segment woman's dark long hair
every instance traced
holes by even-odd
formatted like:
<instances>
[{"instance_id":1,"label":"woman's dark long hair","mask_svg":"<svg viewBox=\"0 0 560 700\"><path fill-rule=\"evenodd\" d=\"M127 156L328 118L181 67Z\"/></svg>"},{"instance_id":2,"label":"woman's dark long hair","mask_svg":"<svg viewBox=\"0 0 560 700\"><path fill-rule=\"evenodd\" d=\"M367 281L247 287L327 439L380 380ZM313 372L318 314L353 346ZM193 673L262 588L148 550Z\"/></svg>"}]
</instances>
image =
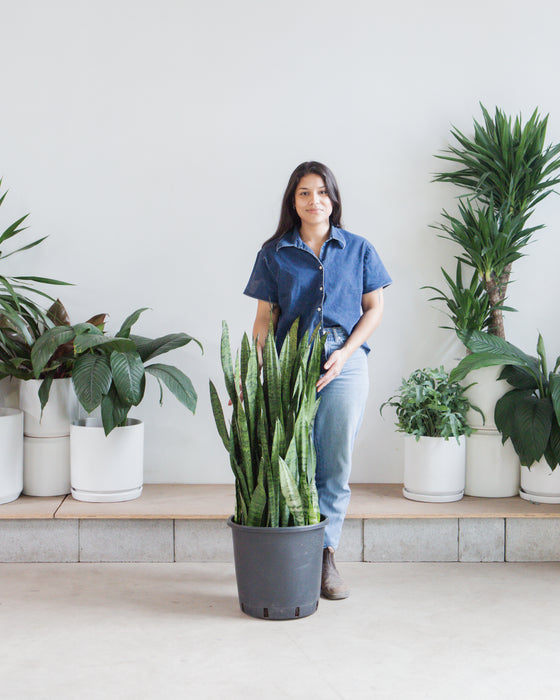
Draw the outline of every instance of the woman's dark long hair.
<instances>
[{"instance_id":1,"label":"woman's dark long hair","mask_svg":"<svg viewBox=\"0 0 560 700\"><path fill-rule=\"evenodd\" d=\"M301 220L295 208L295 193L301 179L308 174L316 174L322 178L332 205L332 212L329 218L330 224L338 227L342 226L341 215L341 203L339 191L334 175L328 167L321 163L314 161L310 161L299 164L291 175L283 198L279 222L276 232L262 245L278 240L288 233L295 227L300 228Z\"/></svg>"}]
</instances>

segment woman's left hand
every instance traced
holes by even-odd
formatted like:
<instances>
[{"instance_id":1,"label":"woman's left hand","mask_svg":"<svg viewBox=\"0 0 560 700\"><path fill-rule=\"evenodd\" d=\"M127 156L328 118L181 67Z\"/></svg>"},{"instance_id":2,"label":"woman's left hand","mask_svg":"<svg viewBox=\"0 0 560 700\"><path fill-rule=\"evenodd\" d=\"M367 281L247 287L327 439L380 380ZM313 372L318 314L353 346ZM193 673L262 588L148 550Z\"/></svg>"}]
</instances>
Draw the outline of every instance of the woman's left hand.
<instances>
[{"instance_id":1,"label":"woman's left hand","mask_svg":"<svg viewBox=\"0 0 560 700\"><path fill-rule=\"evenodd\" d=\"M349 356L347 350L343 347L333 352L329 357L325 363L324 368L326 371L320 378L316 385L316 388L319 393L325 386L338 376L341 372L343 367Z\"/></svg>"}]
</instances>

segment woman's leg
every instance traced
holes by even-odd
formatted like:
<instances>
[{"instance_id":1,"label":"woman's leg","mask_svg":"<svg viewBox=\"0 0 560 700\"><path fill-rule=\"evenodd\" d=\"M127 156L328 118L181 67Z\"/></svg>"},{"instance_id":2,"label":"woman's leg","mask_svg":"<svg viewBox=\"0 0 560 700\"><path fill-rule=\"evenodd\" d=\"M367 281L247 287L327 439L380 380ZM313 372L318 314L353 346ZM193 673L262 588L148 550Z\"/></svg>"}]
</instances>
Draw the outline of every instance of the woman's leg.
<instances>
[{"instance_id":1,"label":"woman's leg","mask_svg":"<svg viewBox=\"0 0 560 700\"><path fill-rule=\"evenodd\" d=\"M328 384L319 394L320 402L314 425L314 440L317 456L316 484L318 489L320 512L329 518L325 533L325 547L337 548L350 496L349 480L351 469L354 442L362 421L369 386L366 354L363 349L358 349L345 364L342 373Z\"/></svg>"}]
</instances>

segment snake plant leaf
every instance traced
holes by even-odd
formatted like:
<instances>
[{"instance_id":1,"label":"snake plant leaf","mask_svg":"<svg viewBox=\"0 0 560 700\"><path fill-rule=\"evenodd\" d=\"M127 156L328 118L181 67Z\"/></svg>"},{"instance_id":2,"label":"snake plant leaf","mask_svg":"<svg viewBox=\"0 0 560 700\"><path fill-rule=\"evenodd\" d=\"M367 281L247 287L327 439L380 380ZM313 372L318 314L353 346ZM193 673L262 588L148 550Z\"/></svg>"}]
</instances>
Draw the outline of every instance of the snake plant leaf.
<instances>
[{"instance_id":1,"label":"snake plant leaf","mask_svg":"<svg viewBox=\"0 0 560 700\"><path fill-rule=\"evenodd\" d=\"M263 515L265 511L267 503L267 494L264 486L265 472L264 456L261 460L257 485L251 497L251 500L249 506L246 525L248 526L259 527L263 525Z\"/></svg>"},{"instance_id":2,"label":"snake plant leaf","mask_svg":"<svg viewBox=\"0 0 560 700\"><path fill-rule=\"evenodd\" d=\"M240 488L240 497L244 504L244 510L246 511L250 502L250 493L247 485L247 481L243 470L237 459L237 448L235 430L235 425L233 422L230 431L229 449L230 463L236 482ZM240 523L241 524L246 523L246 518Z\"/></svg>"},{"instance_id":3,"label":"snake plant leaf","mask_svg":"<svg viewBox=\"0 0 560 700\"><path fill-rule=\"evenodd\" d=\"M238 403L237 413L233 419L233 424L236 429L236 437L238 441L237 445L240 452L240 459L246 478L248 490L250 494L254 490L256 481L254 471L246 415L241 402Z\"/></svg>"},{"instance_id":4,"label":"snake plant leaf","mask_svg":"<svg viewBox=\"0 0 560 700\"><path fill-rule=\"evenodd\" d=\"M280 457L279 461L280 469L280 483L282 492L287 506L294 519L296 526L301 526L306 524L304 514L303 504L299 493L297 484L291 472L290 468L284 460Z\"/></svg>"},{"instance_id":5,"label":"snake plant leaf","mask_svg":"<svg viewBox=\"0 0 560 700\"><path fill-rule=\"evenodd\" d=\"M198 344L202 351L203 349L201 343L190 335L183 333L173 333L153 339L132 334L128 337L134 342L136 349L144 363L152 359L157 356L164 354L170 351L186 345L192 341Z\"/></svg>"},{"instance_id":6,"label":"snake plant leaf","mask_svg":"<svg viewBox=\"0 0 560 700\"><path fill-rule=\"evenodd\" d=\"M145 366L145 371L162 381L175 397L188 409L194 414L197 403L197 394L190 379L179 369L170 365L157 363Z\"/></svg>"},{"instance_id":7,"label":"snake plant leaf","mask_svg":"<svg viewBox=\"0 0 560 700\"><path fill-rule=\"evenodd\" d=\"M215 386L211 380L209 380L209 384L211 404L214 418L218 432L227 451L229 448L229 437L224 416L222 405Z\"/></svg>"},{"instance_id":8,"label":"snake plant leaf","mask_svg":"<svg viewBox=\"0 0 560 700\"><path fill-rule=\"evenodd\" d=\"M224 321L222 321L222 329L220 355L226 389L233 406L236 406L238 401L238 396L235 386L233 366L231 348L228 324Z\"/></svg>"},{"instance_id":9,"label":"snake plant leaf","mask_svg":"<svg viewBox=\"0 0 560 700\"><path fill-rule=\"evenodd\" d=\"M33 344L31 352L31 359L34 373L36 378L38 378L51 357L60 346L75 339L75 332L72 327L64 326L55 326L47 331Z\"/></svg>"},{"instance_id":10,"label":"snake plant leaf","mask_svg":"<svg viewBox=\"0 0 560 700\"><path fill-rule=\"evenodd\" d=\"M112 382L111 368L109 358L104 355L96 355L89 352L78 357L75 362L72 377L72 382L79 401L88 413L92 411L99 406L104 395L108 393Z\"/></svg>"},{"instance_id":11,"label":"snake plant leaf","mask_svg":"<svg viewBox=\"0 0 560 700\"><path fill-rule=\"evenodd\" d=\"M143 385L142 381L144 377L144 366L137 352L123 352L113 351L110 356L110 362L113 378L113 383L118 394L123 403L136 406L140 403L143 397Z\"/></svg>"},{"instance_id":12,"label":"snake plant leaf","mask_svg":"<svg viewBox=\"0 0 560 700\"><path fill-rule=\"evenodd\" d=\"M135 311L126 318L122 324L120 330L116 333L116 337L129 338L132 326L137 322L140 316L144 311L148 310L148 307L144 307L139 309Z\"/></svg>"},{"instance_id":13,"label":"snake plant leaf","mask_svg":"<svg viewBox=\"0 0 560 700\"><path fill-rule=\"evenodd\" d=\"M495 415L496 424L501 433L503 442L510 438L523 466L529 466L542 457L545 451L550 437L553 414L553 410L550 401L536 397L531 391L513 389L498 400L496 404Z\"/></svg>"},{"instance_id":14,"label":"snake plant leaf","mask_svg":"<svg viewBox=\"0 0 560 700\"><path fill-rule=\"evenodd\" d=\"M278 417L281 415L281 380L278 356L273 334L269 332L266 338L263 353L263 385L268 417L270 426L274 426Z\"/></svg>"}]
</instances>

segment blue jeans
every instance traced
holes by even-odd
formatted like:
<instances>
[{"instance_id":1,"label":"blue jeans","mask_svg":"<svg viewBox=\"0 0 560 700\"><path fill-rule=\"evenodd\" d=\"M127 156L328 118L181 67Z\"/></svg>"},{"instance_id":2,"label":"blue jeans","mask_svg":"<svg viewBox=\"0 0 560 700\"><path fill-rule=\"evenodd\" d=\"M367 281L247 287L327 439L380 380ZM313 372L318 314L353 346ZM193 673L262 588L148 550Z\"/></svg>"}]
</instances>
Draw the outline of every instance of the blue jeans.
<instances>
[{"instance_id":1,"label":"blue jeans","mask_svg":"<svg viewBox=\"0 0 560 700\"><path fill-rule=\"evenodd\" d=\"M345 364L340 374L318 393L320 400L314 426L314 442L317 455L316 481L319 499L320 512L330 518L326 527L324 546L337 548L350 496L349 481L353 446L362 421L369 388L367 360L367 356L364 348L358 348ZM339 327L326 329L328 335L325 347L325 358L344 344L348 335Z\"/></svg>"}]
</instances>

